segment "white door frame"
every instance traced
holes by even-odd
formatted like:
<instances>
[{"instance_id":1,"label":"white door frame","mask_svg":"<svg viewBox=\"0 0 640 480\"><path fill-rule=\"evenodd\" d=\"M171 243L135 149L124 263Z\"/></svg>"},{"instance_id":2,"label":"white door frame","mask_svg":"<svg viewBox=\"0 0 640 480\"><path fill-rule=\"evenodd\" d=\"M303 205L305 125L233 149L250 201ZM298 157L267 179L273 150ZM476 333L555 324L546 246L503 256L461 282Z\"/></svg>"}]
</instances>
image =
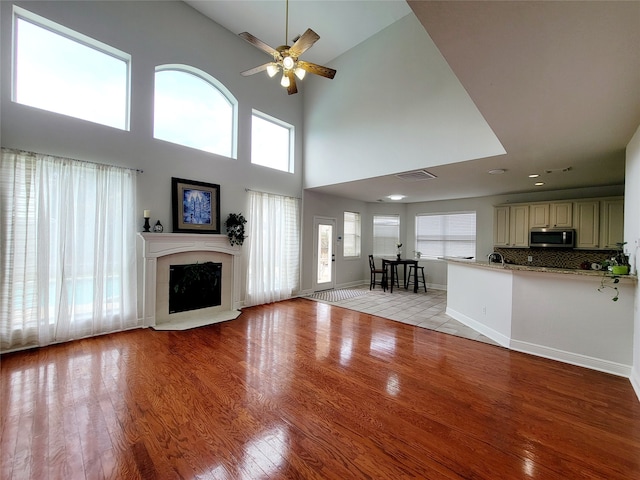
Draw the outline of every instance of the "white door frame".
<instances>
[{"instance_id":1,"label":"white door frame","mask_svg":"<svg viewBox=\"0 0 640 480\"><path fill-rule=\"evenodd\" d=\"M337 222L336 218L319 216L314 216L313 219L313 288L314 291L326 290L335 288L335 274L336 236ZM332 258L330 262L331 270L331 280L328 282L318 283L318 241L319 225L328 225L332 226Z\"/></svg>"}]
</instances>

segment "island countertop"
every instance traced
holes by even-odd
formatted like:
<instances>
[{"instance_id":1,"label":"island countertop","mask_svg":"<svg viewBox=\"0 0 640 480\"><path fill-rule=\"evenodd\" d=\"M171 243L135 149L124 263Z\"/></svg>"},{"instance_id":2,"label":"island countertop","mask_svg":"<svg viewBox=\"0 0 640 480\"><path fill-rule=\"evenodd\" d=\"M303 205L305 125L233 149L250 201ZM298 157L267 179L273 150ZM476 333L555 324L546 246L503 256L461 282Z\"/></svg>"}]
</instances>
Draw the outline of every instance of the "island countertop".
<instances>
[{"instance_id":1,"label":"island countertop","mask_svg":"<svg viewBox=\"0 0 640 480\"><path fill-rule=\"evenodd\" d=\"M540 272L571 275L592 276L600 277L607 272L600 270L589 270L533 266L512 264L508 263L504 264L456 257L441 257L441 259L448 262L483 268L495 269L513 271L536 272ZM615 275L622 281L629 281L632 283L637 283L637 275ZM613 275L609 272L612 277Z\"/></svg>"}]
</instances>

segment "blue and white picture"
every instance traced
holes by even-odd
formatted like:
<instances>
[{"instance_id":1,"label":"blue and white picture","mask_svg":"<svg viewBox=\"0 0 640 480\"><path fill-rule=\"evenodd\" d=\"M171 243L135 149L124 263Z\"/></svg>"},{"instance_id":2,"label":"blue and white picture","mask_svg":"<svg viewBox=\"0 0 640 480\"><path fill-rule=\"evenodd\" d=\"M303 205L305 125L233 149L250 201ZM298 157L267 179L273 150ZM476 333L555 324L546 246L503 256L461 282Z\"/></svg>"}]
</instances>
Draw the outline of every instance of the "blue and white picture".
<instances>
[{"instance_id":1,"label":"blue and white picture","mask_svg":"<svg viewBox=\"0 0 640 480\"><path fill-rule=\"evenodd\" d=\"M211 224L211 192L194 189L184 189L183 194L182 209L183 223L193 225L207 225Z\"/></svg>"},{"instance_id":2,"label":"blue and white picture","mask_svg":"<svg viewBox=\"0 0 640 480\"><path fill-rule=\"evenodd\" d=\"M220 234L220 185L212 184L199 181L176 178L172 177L172 201L173 223L173 232L207 233Z\"/></svg>"}]
</instances>

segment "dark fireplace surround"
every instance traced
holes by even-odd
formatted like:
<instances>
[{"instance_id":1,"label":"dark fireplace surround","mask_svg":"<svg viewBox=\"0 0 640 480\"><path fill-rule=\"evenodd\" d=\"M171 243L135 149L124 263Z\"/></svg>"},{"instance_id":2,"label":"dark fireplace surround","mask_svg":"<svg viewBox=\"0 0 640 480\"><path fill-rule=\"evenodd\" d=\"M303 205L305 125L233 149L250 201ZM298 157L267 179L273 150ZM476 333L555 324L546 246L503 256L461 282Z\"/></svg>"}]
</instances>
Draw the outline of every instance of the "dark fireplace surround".
<instances>
[{"instance_id":1,"label":"dark fireplace surround","mask_svg":"<svg viewBox=\"0 0 640 480\"><path fill-rule=\"evenodd\" d=\"M182 265L171 265L169 269L169 314L201 309L221 305L222 263L210 262Z\"/></svg>"}]
</instances>

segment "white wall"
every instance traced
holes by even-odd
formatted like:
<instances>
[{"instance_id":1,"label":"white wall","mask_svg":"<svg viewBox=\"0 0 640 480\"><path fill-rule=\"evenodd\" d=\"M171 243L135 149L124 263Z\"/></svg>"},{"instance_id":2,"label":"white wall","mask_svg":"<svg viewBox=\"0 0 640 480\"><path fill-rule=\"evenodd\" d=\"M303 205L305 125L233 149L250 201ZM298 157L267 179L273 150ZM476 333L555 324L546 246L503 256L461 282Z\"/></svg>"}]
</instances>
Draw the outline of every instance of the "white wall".
<instances>
[{"instance_id":1,"label":"white wall","mask_svg":"<svg viewBox=\"0 0 640 480\"><path fill-rule=\"evenodd\" d=\"M640 134L640 126L626 148L626 165L625 180L626 184L625 207L625 216L624 239L628 242L626 246L637 273L640 259ZM640 399L640 285L635 292L634 317L634 329L633 340L634 350L631 380L637 394Z\"/></svg>"},{"instance_id":2,"label":"white wall","mask_svg":"<svg viewBox=\"0 0 640 480\"><path fill-rule=\"evenodd\" d=\"M503 154L504 149L416 17L411 13L336 59L329 65L338 71L333 80L311 78L305 93L305 187L312 187L377 176L431 166Z\"/></svg>"},{"instance_id":3,"label":"white wall","mask_svg":"<svg viewBox=\"0 0 640 480\"><path fill-rule=\"evenodd\" d=\"M473 328L507 348L510 344L512 325L513 285L513 276L512 272L501 269L470 267L448 262L447 278L451 278L447 291L447 314Z\"/></svg>"},{"instance_id":4,"label":"white wall","mask_svg":"<svg viewBox=\"0 0 640 480\"><path fill-rule=\"evenodd\" d=\"M368 208L367 203L305 190L303 198L303 244L302 259L302 291L310 291L313 287L314 264L313 245L313 216L321 216L336 219L337 235L344 236L344 212L348 211L360 213L362 224L362 237L370 237L366 225ZM360 259L345 259L343 255L343 243L338 243L335 253L336 259L334 264L336 288L362 283L364 276L364 263L369 251L362 244L362 254Z\"/></svg>"},{"instance_id":5,"label":"white wall","mask_svg":"<svg viewBox=\"0 0 640 480\"><path fill-rule=\"evenodd\" d=\"M594 276L518 271L514 271L512 333L512 348L534 354L625 376L629 375L633 354L633 310L635 283L626 280L618 283L619 301L612 302L613 291L598 292L601 276Z\"/></svg>"},{"instance_id":6,"label":"white wall","mask_svg":"<svg viewBox=\"0 0 640 480\"><path fill-rule=\"evenodd\" d=\"M2 1L1 6L1 146L141 169L145 172L138 177L138 201L130 207L139 213L140 231L143 224L142 209L151 209L152 223L159 219L165 227L165 232L171 231L171 176L221 184L221 224L231 212L246 212L246 188L300 197L302 188L302 95L288 96L276 80L260 74L245 79L239 72L263 63L266 55L232 33L224 29L182 2L45 2L17 1L19 6L132 55L131 131L123 131L24 106L11 101L11 65L12 3ZM154 67L172 63L189 64L210 74L224 84L239 101L238 159L232 159L152 139ZM250 137L251 115L253 108L293 124L297 130L295 173L289 174L250 164Z\"/></svg>"}]
</instances>

